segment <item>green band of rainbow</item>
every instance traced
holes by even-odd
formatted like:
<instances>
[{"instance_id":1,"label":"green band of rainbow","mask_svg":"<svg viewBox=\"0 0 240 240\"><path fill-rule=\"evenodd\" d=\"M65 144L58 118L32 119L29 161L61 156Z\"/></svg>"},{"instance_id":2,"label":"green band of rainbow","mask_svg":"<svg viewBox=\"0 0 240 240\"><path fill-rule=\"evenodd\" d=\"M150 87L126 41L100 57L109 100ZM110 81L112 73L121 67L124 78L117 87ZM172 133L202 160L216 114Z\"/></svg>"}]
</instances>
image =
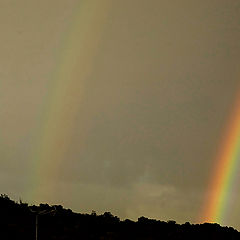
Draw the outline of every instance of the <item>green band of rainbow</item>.
<instances>
[{"instance_id":1,"label":"green band of rainbow","mask_svg":"<svg viewBox=\"0 0 240 240\"><path fill-rule=\"evenodd\" d=\"M101 41L111 5L109 0L81 0L76 5L71 21L71 26L64 35L63 44L56 55L56 69L53 69L49 81L48 91L42 111L36 129L36 139L35 147L30 158L33 165L29 167L29 175L30 182L25 194L30 201L42 201L51 200L51 196L55 193L56 184L59 183L59 174L61 162L67 161L66 153L71 143L72 135L76 126L81 123L76 123L76 115L78 114L80 105L83 100L84 86L88 78L92 73L97 53L101 47Z\"/></svg>"},{"instance_id":2,"label":"green band of rainbow","mask_svg":"<svg viewBox=\"0 0 240 240\"><path fill-rule=\"evenodd\" d=\"M222 225L227 211L229 201L231 196L231 191L234 184L234 180L236 176L238 165L240 161L240 97L238 96L234 109L229 122L227 126L227 130L223 137L222 145L220 146L220 150L217 156L216 161L214 165L214 172L211 178L212 178L208 191L206 201L204 205L204 209L201 215L201 222L216 222Z\"/></svg>"}]
</instances>

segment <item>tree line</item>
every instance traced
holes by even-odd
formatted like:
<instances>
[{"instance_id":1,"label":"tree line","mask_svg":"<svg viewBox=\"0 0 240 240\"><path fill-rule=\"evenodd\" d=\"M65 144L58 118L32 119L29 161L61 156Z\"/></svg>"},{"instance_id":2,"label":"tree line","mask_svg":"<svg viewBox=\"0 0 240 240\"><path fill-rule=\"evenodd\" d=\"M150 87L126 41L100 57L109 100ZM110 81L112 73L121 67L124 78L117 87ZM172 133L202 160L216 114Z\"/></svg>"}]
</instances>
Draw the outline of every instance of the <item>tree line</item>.
<instances>
[{"instance_id":1,"label":"tree line","mask_svg":"<svg viewBox=\"0 0 240 240\"><path fill-rule=\"evenodd\" d=\"M36 239L36 216L37 214L37 236L38 240L74 240L78 239L95 240L128 240L132 239L145 240L145 239L152 240L158 239L165 240L186 240L191 239L200 240L240 240L240 233L232 227L223 227L217 224L203 223L205 224L191 224L187 222L184 224L178 224L172 220L166 222L153 219L149 219L145 217L139 217L137 221L133 221L128 219L122 220L118 217L113 215L109 212L99 215L94 211L90 214L75 213L70 209L66 209L60 205L55 205L41 204L37 206L28 204L21 201L17 202L12 200L5 194L0 194L0 223L1 239L6 239L11 240L20 239L31 240Z\"/></svg>"}]
</instances>

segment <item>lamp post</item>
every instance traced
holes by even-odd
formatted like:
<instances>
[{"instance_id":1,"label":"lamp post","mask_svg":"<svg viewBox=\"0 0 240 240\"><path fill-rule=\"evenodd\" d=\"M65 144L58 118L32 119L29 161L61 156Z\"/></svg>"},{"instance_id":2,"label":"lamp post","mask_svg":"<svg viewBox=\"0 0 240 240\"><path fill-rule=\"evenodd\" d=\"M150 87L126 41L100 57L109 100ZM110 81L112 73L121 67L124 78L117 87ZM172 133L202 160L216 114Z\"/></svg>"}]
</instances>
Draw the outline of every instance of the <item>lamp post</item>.
<instances>
[{"instance_id":1,"label":"lamp post","mask_svg":"<svg viewBox=\"0 0 240 240\"><path fill-rule=\"evenodd\" d=\"M38 211L34 211L30 209L31 212L37 215L34 216L36 216L35 221L35 240L38 240L38 216L43 215L45 215L51 213L55 213L56 211L56 207L54 206L55 209L53 210L47 211L49 210Z\"/></svg>"}]
</instances>

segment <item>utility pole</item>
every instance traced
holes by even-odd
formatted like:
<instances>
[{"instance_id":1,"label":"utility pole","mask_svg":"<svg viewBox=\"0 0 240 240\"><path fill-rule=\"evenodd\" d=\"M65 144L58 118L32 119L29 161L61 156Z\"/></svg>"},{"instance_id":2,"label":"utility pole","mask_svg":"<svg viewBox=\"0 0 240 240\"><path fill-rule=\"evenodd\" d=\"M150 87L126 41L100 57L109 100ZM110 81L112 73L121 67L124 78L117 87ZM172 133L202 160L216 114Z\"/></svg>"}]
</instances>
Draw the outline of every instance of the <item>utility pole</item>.
<instances>
[{"instance_id":1,"label":"utility pole","mask_svg":"<svg viewBox=\"0 0 240 240\"><path fill-rule=\"evenodd\" d=\"M56 207L54 206L55 209L54 210L46 211L48 210L38 211L34 211L30 209L31 212L35 214L36 218L35 219L35 240L38 240L38 233L39 229L38 224L39 219L37 218L41 215L45 215L51 213L55 213L56 211Z\"/></svg>"},{"instance_id":2,"label":"utility pole","mask_svg":"<svg viewBox=\"0 0 240 240\"><path fill-rule=\"evenodd\" d=\"M36 236L36 240L38 240L38 214L36 214L36 231L35 229L36 233L35 231Z\"/></svg>"}]
</instances>

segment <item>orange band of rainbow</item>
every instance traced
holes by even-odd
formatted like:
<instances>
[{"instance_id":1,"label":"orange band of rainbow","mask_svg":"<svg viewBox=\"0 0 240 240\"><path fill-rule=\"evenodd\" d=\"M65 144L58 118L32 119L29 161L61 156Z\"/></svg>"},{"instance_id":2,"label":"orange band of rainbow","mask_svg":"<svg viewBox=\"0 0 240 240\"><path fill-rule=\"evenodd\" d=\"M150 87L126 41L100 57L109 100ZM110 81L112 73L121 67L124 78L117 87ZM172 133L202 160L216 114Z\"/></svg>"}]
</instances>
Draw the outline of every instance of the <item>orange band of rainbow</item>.
<instances>
[{"instance_id":1,"label":"orange band of rainbow","mask_svg":"<svg viewBox=\"0 0 240 240\"><path fill-rule=\"evenodd\" d=\"M52 70L51 78L49 81L48 91L36 129L36 138L35 148L30 156L32 164L30 167L29 176L30 182L26 194L28 199L34 201L36 198L39 201L51 200L54 195L56 184L59 180L59 174L61 162L66 161L66 153L71 143L72 135L78 123L76 123L76 115L78 114L80 102L83 100L84 86L94 67L96 56L101 46L101 40L103 36L111 5L109 0L95 0L91 1L83 0L77 3L73 13L70 26L65 35L61 48L57 51L56 62L56 68Z\"/></svg>"},{"instance_id":2,"label":"orange band of rainbow","mask_svg":"<svg viewBox=\"0 0 240 240\"><path fill-rule=\"evenodd\" d=\"M224 136L221 147L214 165L214 172L208 191L206 201L204 205L204 209L201 215L201 222L216 222L222 224L226 213L226 209L228 205L230 194L234 179L237 166L240 160L240 97L238 96L234 109L229 121L226 133Z\"/></svg>"}]
</instances>

